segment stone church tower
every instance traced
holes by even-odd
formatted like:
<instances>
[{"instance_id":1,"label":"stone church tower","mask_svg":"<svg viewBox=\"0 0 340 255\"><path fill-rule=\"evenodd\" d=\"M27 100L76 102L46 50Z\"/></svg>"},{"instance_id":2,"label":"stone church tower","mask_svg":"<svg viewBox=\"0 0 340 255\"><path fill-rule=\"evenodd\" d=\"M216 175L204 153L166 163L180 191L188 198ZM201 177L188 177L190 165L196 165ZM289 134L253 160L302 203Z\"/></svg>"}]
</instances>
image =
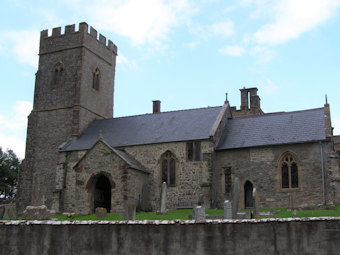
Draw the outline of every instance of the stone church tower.
<instances>
[{"instance_id":1,"label":"stone church tower","mask_svg":"<svg viewBox=\"0 0 340 255\"><path fill-rule=\"evenodd\" d=\"M88 34L88 25L84 23L79 23L79 31L75 31L75 25L66 26L63 35L60 27L54 28L50 37L47 30L41 31L39 55L39 65L36 77L33 109L28 118L28 123L26 147L26 154L20 170L18 187L17 206L18 211L22 212L27 205L39 205L43 203L50 209L55 188L56 169L58 158L58 148L73 138L79 136L86 127L95 119L105 119L113 117L113 103L115 68L117 52L117 48L110 40L106 43L106 38L100 34L98 39L96 30L91 27Z\"/></svg>"}]
</instances>

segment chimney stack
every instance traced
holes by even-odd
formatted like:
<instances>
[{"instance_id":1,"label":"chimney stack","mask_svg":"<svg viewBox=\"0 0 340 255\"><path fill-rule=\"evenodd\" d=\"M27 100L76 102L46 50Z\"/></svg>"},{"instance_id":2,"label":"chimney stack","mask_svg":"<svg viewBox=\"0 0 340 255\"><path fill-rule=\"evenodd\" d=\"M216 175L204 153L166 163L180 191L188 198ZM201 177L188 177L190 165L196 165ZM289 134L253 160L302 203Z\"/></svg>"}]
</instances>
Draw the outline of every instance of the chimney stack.
<instances>
[{"instance_id":1,"label":"chimney stack","mask_svg":"<svg viewBox=\"0 0 340 255\"><path fill-rule=\"evenodd\" d=\"M161 105L161 101L157 100L154 100L153 103L153 114L158 113L162 112L161 111L160 107Z\"/></svg>"}]
</instances>

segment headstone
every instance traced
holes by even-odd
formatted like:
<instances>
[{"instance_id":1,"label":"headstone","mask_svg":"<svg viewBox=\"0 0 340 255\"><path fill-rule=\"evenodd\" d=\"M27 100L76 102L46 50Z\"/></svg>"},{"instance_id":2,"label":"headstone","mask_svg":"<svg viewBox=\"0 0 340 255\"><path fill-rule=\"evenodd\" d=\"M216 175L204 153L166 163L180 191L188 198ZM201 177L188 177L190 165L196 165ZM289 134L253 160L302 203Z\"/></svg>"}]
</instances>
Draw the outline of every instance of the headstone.
<instances>
[{"instance_id":1,"label":"headstone","mask_svg":"<svg viewBox=\"0 0 340 255\"><path fill-rule=\"evenodd\" d=\"M129 220L134 221L136 216L136 207L135 203L127 203L125 204L124 213L124 220Z\"/></svg>"},{"instance_id":2,"label":"headstone","mask_svg":"<svg viewBox=\"0 0 340 255\"><path fill-rule=\"evenodd\" d=\"M167 189L167 185L164 181L162 185L161 198L161 214L166 214L167 212L166 207L166 203Z\"/></svg>"},{"instance_id":3,"label":"headstone","mask_svg":"<svg viewBox=\"0 0 340 255\"><path fill-rule=\"evenodd\" d=\"M16 220L17 218L16 206L13 203L12 205L8 205L7 210L7 214L11 221L12 220Z\"/></svg>"},{"instance_id":4,"label":"headstone","mask_svg":"<svg viewBox=\"0 0 340 255\"><path fill-rule=\"evenodd\" d=\"M5 212L5 207L6 206L2 205L0 207L0 220L2 220L4 216Z\"/></svg>"},{"instance_id":5,"label":"headstone","mask_svg":"<svg viewBox=\"0 0 340 255\"><path fill-rule=\"evenodd\" d=\"M229 200L225 200L224 203L224 219L232 219L232 205L230 201Z\"/></svg>"},{"instance_id":6,"label":"headstone","mask_svg":"<svg viewBox=\"0 0 340 255\"><path fill-rule=\"evenodd\" d=\"M259 200L258 195L256 189L257 188L253 188L253 193L254 209L254 215L255 219L260 219L260 213Z\"/></svg>"},{"instance_id":7,"label":"headstone","mask_svg":"<svg viewBox=\"0 0 340 255\"><path fill-rule=\"evenodd\" d=\"M295 218L297 217L297 210L295 208L292 213L292 217Z\"/></svg>"},{"instance_id":8,"label":"headstone","mask_svg":"<svg viewBox=\"0 0 340 255\"><path fill-rule=\"evenodd\" d=\"M43 195L41 201L42 201L42 205L46 205L45 204L47 200L45 196L46 195Z\"/></svg>"},{"instance_id":9,"label":"headstone","mask_svg":"<svg viewBox=\"0 0 340 255\"><path fill-rule=\"evenodd\" d=\"M237 212L237 219L251 219L251 212L249 211L239 211L241 212Z\"/></svg>"},{"instance_id":10,"label":"headstone","mask_svg":"<svg viewBox=\"0 0 340 255\"><path fill-rule=\"evenodd\" d=\"M107 209L102 207L97 207L95 210L96 217L99 218L106 218L107 216Z\"/></svg>"},{"instance_id":11,"label":"headstone","mask_svg":"<svg viewBox=\"0 0 340 255\"><path fill-rule=\"evenodd\" d=\"M232 185L232 195L231 193L232 199L232 217L233 219L237 219L237 215L239 202L240 198L240 181L238 177L235 177L234 181Z\"/></svg>"},{"instance_id":12,"label":"headstone","mask_svg":"<svg viewBox=\"0 0 340 255\"><path fill-rule=\"evenodd\" d=\"M40 205L42 206L27 206L23 213L23 219L26 220L46 220L50 219L50 212L45 205Z\"/></svg>"},{"instance_id":13,"label":"headstone","mask_svg":"<svg viewBox=\"0 0 340 255\"><path fill-rule=\"evenodd\" d=\"M196 206L194 209L194 217L195 221L202 222L200 221L204 221L206 220L205 209L203 206Z\"/></svg>"},{"instance_id":14,"label":"headstone","mask_svg":"<svg viewBox=\"0 0 340 255\"><path fill-rule=\"evenodd\" d=\"M274 211L274 210L275 209L271 208L270 207L269 218L274 218L274 213L275 215Z\"/></svg>"}]
</instances>

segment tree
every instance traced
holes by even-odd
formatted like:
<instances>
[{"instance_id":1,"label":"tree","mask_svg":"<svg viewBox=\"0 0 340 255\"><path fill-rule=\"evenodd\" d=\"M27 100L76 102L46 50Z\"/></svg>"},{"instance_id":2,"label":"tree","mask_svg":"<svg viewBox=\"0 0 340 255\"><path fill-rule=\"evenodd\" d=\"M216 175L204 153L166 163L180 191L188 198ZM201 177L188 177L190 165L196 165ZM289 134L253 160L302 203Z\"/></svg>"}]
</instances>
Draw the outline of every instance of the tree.
<instances>
[{"instance_id":1,"label":"tree","mask_svg":"<svg viewBox=\"0 0 340 255\"><path fill-rule=\"evenodd\" d=\"M8 150L4 153L1 147L0 148L0 197L5 199L14 197L16 194L17 177L18 173L18 169L20 162L19 158L16 155L12 150Z\"/></svg>"}]
</instances>

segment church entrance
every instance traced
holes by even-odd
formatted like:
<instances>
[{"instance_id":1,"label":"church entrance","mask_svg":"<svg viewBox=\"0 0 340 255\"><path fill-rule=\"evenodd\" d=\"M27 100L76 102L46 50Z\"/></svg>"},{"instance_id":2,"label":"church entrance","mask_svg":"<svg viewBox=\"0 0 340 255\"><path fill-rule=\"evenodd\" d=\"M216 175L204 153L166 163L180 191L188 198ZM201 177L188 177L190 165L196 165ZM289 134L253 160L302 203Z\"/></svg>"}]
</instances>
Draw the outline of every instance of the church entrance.
<instances>
[{"instance_id":1,"label":"church entrance","mask_svg":"<svg viewBox=\"0 0 340 255\"><path fill-rule=\"evenodd\" d=\"M94 204L93 209L95 213L95 208L99 207L103 207L107 209L107 212L110 212L111 208L111 186L110 182L107 177L103 175L99 175L96 181L94 186L93 201Z\"/></svg>"},{"instance_id":2,"label":"church entrance","mask_svg":"<svg viewBox=\"0 0 340 255\"><path fill-rule=\"evenodd\" d=\"M254 207L253 190L253 185L250 181L246 181L246 183L244 185L244 196L245 208L252 208Z\"/></svg>"}]
</instances>

